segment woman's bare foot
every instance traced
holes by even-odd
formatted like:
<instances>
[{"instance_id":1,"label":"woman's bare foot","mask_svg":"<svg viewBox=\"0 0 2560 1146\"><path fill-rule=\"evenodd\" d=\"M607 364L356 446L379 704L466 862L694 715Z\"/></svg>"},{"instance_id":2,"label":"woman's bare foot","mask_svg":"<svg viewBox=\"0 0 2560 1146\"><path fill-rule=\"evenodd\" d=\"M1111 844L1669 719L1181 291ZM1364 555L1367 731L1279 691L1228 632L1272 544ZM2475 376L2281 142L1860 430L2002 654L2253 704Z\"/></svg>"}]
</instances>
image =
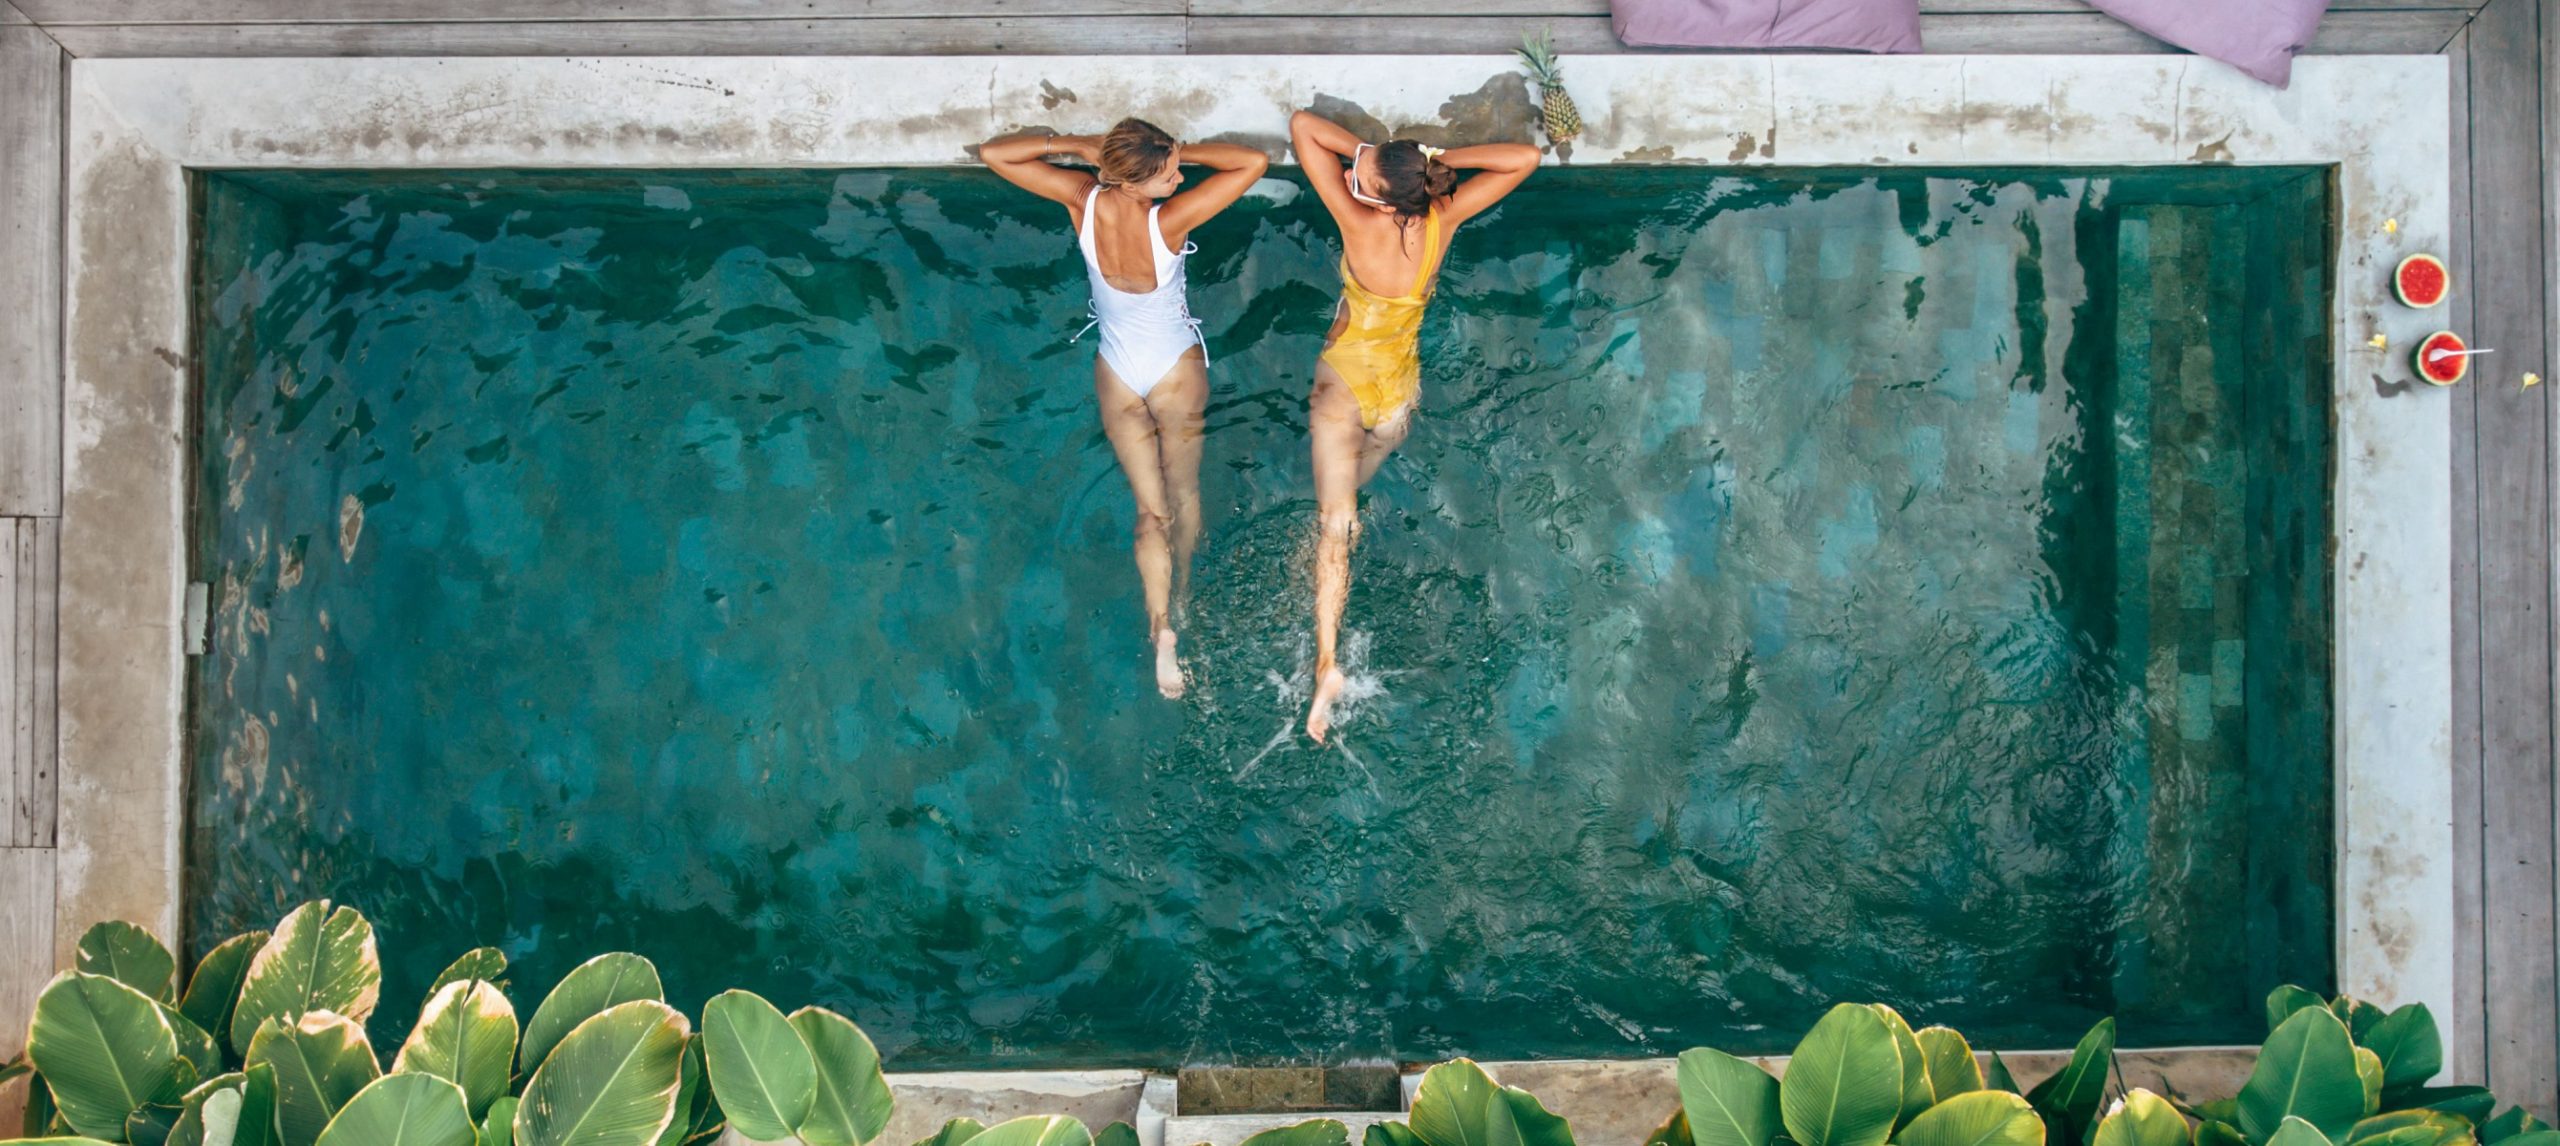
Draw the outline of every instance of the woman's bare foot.
<instances>
[{"instance_id":1,"label":"woman's bare foot","mask_svg":"<svg viewBox=\"0 0 2560 1146\"><path fill-rule=\"evenodd\" d=\"M1346 679L1337 667L1327 666L1318 672L1306 726L1307 734L1320 745L1326 741L1331 722L1331 709L1345 687Z\"/></svg>"},{"instance_id":2,"label":"woman's bare foot","mask_svg":"<svg viewBox=\"0 0 2560 1146\"><path fill-rule=\"evenodd\" d=\"M1156 676L1160 693L1167 699L1181 699L1186 687L1186 680L1177 656L1177 633L1169 628L1156 634Z\"/></svg>"}]
</instances>

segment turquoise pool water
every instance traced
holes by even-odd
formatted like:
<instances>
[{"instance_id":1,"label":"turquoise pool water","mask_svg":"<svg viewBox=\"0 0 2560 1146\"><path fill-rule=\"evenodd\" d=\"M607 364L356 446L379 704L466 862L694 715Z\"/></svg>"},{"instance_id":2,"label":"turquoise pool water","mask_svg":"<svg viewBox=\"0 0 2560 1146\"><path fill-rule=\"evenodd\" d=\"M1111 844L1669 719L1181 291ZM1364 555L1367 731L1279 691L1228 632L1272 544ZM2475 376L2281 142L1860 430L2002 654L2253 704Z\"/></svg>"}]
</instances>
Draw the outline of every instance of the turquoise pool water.
<instances>
[{"instance_id":1,"label":"turquoise pool water","mask_svg":"<svg viewBox=\"0 0 2560 1146\"><path fill-rule=\"evenodd\" d=\"M1832 1000L1876 997L2000 1047L2065 1045L2102 1012L2135 1044L2253 1041L2267 986L2329 979L2328 182L2319 170L2226 168L2142 172L1760 171L1553 169L1458 239L1426 330L1423 420L1371 490L1347 626L1364 689L1333 749L1293 739L1309 653L1304 395L1333 294L1333 235L1309 195L1262 195L1198 233L1192 295L1213 349L1204 537L1187 631L1194 698L1152 694L1124 488L1093 415L1082 272L1061 213L973 171L222 173L199 176L202 420L196 575L214 585L211 653L194 664L188 933L197 949L313 895L356 902L383 928L386 1026L403 1022L443 962L476 943L507 949L526 1001L590 953L642 951L686 1008L730 985L847 1010L901 1067L1662 1054L1698 1044L1779 1050Z\"/></svg>"}]
</instances>

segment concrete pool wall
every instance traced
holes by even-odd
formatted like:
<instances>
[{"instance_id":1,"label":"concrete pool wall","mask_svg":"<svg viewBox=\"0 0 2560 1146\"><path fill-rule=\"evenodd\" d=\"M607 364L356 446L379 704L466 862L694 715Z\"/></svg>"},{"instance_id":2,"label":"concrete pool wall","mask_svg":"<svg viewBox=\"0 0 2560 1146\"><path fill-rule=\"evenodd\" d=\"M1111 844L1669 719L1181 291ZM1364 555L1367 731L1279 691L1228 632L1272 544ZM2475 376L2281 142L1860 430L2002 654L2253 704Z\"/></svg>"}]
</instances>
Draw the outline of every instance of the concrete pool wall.
<instances>
[{"instance_id":1,"label":"concrete pool wall","mask_svg":"<svg viewBox=\"0 0 2560 1146\"><path fill-rule=\"evenodd\" d=\"M56 942L64 954L89 921L124 917L178 935L190 452L188 168L771 167L967 163L970 145L1008 128L1092 130L1123 113L1144 113L1182 136L1238 139L1277 150L1288 109L1315 103L1350 121L1456 140L1523 133L1531 108L1510 61L1502 57L1109 59L675 59L79 60L70 70L64 525L61 538L61 806ZM2406 349L2434 325L2388 300L2388 271L2403 253L2447 247L2446 63L2437 56L2302 60L2290 90L2272 91L2216 65L2183 58L1618 56L1577 60L1573 90L1591 127L1569 161L1727 166L1884 164L1994 166L2274 163L2334 166L2338 192L2335 514L2338 986L2360 996L2454 1008L2450 417L2444 396L2406 384Z\"/></svg>"}]
</instances>

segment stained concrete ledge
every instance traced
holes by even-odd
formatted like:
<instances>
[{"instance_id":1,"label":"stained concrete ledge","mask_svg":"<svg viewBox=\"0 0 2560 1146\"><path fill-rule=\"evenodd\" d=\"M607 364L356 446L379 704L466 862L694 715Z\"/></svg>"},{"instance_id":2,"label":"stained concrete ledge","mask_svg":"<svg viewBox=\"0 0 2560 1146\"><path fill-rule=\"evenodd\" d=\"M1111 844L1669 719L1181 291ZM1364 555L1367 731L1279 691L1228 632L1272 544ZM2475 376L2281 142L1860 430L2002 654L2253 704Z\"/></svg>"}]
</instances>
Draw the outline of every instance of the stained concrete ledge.
<instances>
[{"instance_id":1,"label":"stained concrete ledge","mask_svg":"<svg viewBox=\"0 0 2560 1146\"><path fill-rule=\"evenodd\" d=\"M892 1073L886 1077L896 1102L889 1122L877 1141L885 1146L906 1146L935 1134L951 1118L968 1117L988 1125L1023 1116L1056 1114L1075 1117L1096 1130L1113 1122L1138 1122L1152 1075L1142 1070L958 1072ZM758 1146L732 1129L718 1140L718 1146Z\"/></svg>"}]
</instances>

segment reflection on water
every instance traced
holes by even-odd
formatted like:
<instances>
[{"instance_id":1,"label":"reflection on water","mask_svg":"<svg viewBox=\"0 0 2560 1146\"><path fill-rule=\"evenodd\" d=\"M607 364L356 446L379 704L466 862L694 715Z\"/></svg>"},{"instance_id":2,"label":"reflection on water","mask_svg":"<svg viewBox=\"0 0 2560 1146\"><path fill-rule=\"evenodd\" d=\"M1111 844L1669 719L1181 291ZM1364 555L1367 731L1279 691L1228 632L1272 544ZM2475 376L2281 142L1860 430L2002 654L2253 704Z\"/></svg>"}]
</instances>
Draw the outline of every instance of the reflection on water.
<instances>
[{"instance_id":1,"label":"reflection on water","mask_svg":"<svg viewBox=\"0 0 2560 1146\"><path fill-rule=\"evenodd\" d=\"M1213 348L1204 534L1183 644L1195 688L1180 704L1154 696L1124 488L1093 413L1082 276L1062 214L974 172L205 176L200 306L206 401L199 576L216 585L214 650L198 664L189 921L197 948L314 895L354 901L384 928L386 1024L403 1023L437 967L476 943L507 949L527 999L596 950L646 953L685 1007L731 985L854 1013L900 1066L1302 1058L1663 1054L1699 1043L1772 1050L1836 998L1881 998L1999 1045L2062 1045L2104 1011L2137 1043L2247 1041L2264 986L2327 976L2326 184L2299 170L2111 175L1551 171L1459 237L1428 324L1422 421L1370 491L1347 624L1354 689L1335 748L1294 737L1309 682L1305 390L1332 299L1333 233L1312 199L1248 202L1198 235L1191 294Z\"/></svg>"}]
</instances>

